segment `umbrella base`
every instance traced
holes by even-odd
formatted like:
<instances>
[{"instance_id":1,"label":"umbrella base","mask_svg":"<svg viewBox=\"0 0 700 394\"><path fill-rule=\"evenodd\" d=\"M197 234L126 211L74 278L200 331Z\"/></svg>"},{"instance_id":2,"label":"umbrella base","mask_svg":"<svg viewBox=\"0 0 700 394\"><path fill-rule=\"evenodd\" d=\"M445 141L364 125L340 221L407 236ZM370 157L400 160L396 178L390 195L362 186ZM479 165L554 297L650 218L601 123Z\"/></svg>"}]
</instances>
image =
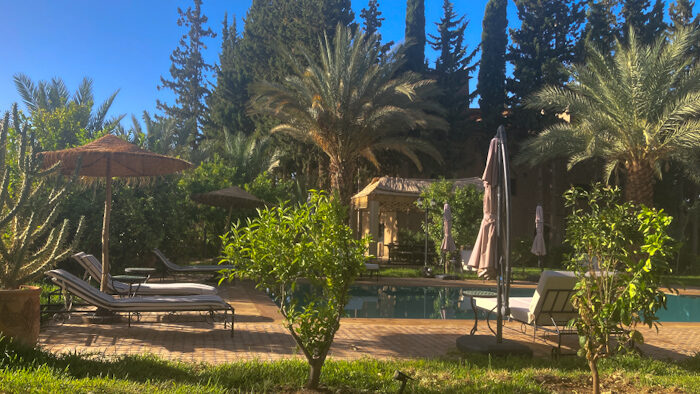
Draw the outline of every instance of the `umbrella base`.
<instances>
[{"instance_id":1,"label":"umbrella base","mask_svg":"<svg viewBox=\"0 0 700 394\"><path fill-rule=\"evenodd\" d=\"M489 354L493 356L505 356L512 355L532 357L533 352L528 346L518 342L506 339L503 339L501 343L496 343L496 337L491 335L465 335L457 338L456 343L457 348L462 352L466 353Z\"/></svg>"}]
</instances>

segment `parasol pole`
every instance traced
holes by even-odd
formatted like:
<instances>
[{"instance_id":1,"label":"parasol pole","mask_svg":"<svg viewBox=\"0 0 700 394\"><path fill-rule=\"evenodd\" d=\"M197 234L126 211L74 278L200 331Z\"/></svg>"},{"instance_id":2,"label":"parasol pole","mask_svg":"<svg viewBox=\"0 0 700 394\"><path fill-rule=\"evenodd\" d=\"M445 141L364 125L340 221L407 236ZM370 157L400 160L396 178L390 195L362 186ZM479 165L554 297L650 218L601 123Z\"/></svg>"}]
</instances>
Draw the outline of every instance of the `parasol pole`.
<instances>
[{"instance_id":1,"label":"parasol pole","mask_svg":"<svg viewBox=\"0 0 700 394\"><path fill-rule=\"evenodd\" d=\"M109 272L109 229L112 197L111 188L111 183L112 179L111 174L111 153L107 154L106 165L106 176L105 199L105 204L102 234L102 274L100 290L103 292L108 292L107 284Z\"/></svg>"},{"instance_id":2,"label":"parasol pole","mask_svg":"<svg viewBox=\"0 0 700 394\"><path fill-rule=\"evenodd\" d=\"M510 313L509 308L510 268L510 208L511 210L509 175L509 166L505 130L502 125L497 128L496 138L498 142L497 149L497 208L495 261L498 266L497 277L497 322L496 339L497 343L502 343L502 332L504 311L506 316Z\"/></svg>"}]
</instances>

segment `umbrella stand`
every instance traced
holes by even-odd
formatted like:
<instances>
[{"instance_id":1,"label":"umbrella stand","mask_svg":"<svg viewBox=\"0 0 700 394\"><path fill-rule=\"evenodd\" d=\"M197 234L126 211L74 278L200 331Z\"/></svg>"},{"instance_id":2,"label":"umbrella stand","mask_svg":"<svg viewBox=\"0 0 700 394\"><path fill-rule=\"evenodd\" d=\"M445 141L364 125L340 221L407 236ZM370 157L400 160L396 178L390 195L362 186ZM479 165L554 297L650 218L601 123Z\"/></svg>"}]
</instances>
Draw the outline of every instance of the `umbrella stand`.
<instances>
[{"instance_id":1,"label":"umbrella stand","mask_svg":"<svg viewBox=\"0 0 700 394\"><path fill-rule=\"evenodd\" d=\"M102 234L102 274L100 290L103 292L108 292L107 283L108 285L109 265L109 232L112 196L111 186L112 182L111 173L111 154L108 154L106 161L106 172L105 203Z\"/></svg>"},{"instance_id":2,"label":"umbrella stand","mask_svg":"<svg viewBox=\"0 0 700 394\"><path fill-rule=\"evenodd\" d=\"M494 355L532 355L532 350L526 345L515 341L503 339L503 317L509 315L509 295L511 275L510 258L510 247L511 207L509 178L510 178L506 135L504 127L500 125L496 133L497 147L497 180L495 185L497 199L496 222L495 236L496 242L493 258L497 265L496 269L497 277L497 325L496 336L488 335L465 335L456 339L457 348L461 351L469 353L478 353Z\"/></svg>"},{"instance_id":3,"label":"umbrella stand","mask_svg":"<svg viewBox=\"0 0 700 394\"><path fill-rule=\"evenodd\" d=\"M503 126L499 126L496 136L498 140L497 160L498 166L497 199L497 209L496 232L497 241L495 251L496 255L495 260L499 265L498 273L499 272L497 292L497 333L496 337L497 343L502 343L503 311L507 316L509 313L509 301L510 279L510 215L511 211L510 192L510 173L505 130Z\"/></svg>"}]
</instances>

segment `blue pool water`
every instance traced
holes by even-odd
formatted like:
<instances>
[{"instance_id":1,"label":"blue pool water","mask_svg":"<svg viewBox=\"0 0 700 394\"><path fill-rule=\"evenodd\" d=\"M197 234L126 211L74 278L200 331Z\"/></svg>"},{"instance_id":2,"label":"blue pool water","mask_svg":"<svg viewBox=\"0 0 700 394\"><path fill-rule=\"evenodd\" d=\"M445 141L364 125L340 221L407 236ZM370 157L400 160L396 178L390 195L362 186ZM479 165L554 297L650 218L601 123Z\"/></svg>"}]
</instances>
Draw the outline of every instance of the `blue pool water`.
<instances>
[{"instance_id":1,"label":"blue pool water","mask_svg":"<svg viewBox=\"0 0 700 394\"><path fill-rule=\"evenodd\" d=\"M470 297L461 295L464 288L430 287L404 287L377 285L353 285L350 290L350 299L345 308L346 317L367 318L445 319L473 319ZM700 322L700 297L694 296L681 296L667 295L667 309L662 309L656 313L661 322ZM511 288L511 296L520 297L531 297L535 289ZM302 285L297 291L305 291Z\"/></svg>"}]
</instances>

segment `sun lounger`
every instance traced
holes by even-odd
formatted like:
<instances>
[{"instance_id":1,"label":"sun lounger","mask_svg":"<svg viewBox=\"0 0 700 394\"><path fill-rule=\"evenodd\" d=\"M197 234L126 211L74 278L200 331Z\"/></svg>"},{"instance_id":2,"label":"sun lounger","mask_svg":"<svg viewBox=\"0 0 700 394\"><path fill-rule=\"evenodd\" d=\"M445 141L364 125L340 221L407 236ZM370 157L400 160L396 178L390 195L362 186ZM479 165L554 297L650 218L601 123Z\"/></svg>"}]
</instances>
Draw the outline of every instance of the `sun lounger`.
<instances>
[{"instance_id":1,"label":"sun lounger","mask_svg":"<svg viewBox=\"0 0 700 394\"><path fill-rule=\"evenodd\" d=\"M166 267L170 271L174 273L215 273L222 270L227 269L233 269L234 267L230 265L190 265L184 266L176 264L169 260L159 249L155 248L153 251L160 260Z\"/></svg>"},{"instance_id":2,"label":"sun lounger","mask_svg":"<svg viewBox=\"0 0 700 394\"><path fill-rule=\"evenodd\" d=\"M198 295L217 294L216 288L212 286L196 283L143 283L131 287L132 291L137 295ZM102 275L102 266L99 260L93 255L80 252L72 256L86 271L90 277L100 283ZM130 293L130 288L129 284L115 280L108 274L107 288L111 294L115 294L124 295Z\"/></svg>"},{"instance_id":3,"label":"sun lounger","mask_svg":"<svg viewBox=\"0 0 700 394\"><path fill-rule=\"evenodd\" d=\"M233 336L234 328L233 324L235 315L234 308L217 295L162 296L139 296L124 298L116 298L100 291L81 279L62 269L55 269L44 273L66 292L78 297L93 306L117 313L129 313L128 326L131 322L131 313L150 312L208 312L213 319L215 311L224 311L224 327L227 327L227 313L231 310L231 336ZM70 303L67 303L66 309L70 310Z\"/></svg>"},{"instance_id":4,"label":"sun lounger","mask_svg":"<svg viewBox=\"0 0 700 394\"><path fill-rule=\"evenodd\" d=\"M577 317L578 313L571 303L571 297L575 292L574 287L577 282L575 274L569 271L544 271L541 275L538 285L532 297L509 297L509 313L506 317L533 327L533 340L538 329L548 333L556 334L558 339L558 345L556 349L557 355L561 354L561 335L575 335L578 331L566 325L570 320ZM490 313L497 309L497 298L475 298L475 306Z\"/></svg>"},{"instance_id":5,"label":"sun lounger","mask_svg":"<svg viewBox=\"0 0 700 394\"><path fill-rule=\"evenodd\" d=\"M380 268L380 267L378 263L365 263L365 270L369 275L370 279L373 273L376 277L377 282L379 278Z\"/></svg>"}]
</instances>

